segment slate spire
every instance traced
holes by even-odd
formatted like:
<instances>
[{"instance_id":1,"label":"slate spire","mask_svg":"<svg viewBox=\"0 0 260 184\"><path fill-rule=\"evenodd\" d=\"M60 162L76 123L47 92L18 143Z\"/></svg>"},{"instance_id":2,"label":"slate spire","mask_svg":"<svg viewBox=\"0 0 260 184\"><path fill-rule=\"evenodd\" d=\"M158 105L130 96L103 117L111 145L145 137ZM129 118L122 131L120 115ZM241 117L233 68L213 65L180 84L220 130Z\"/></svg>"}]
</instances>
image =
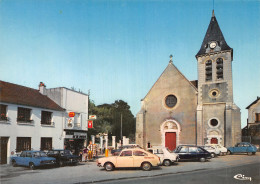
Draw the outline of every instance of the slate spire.
<instances>
[{"instance_id":1,"label":"slate spire","mask_svg":"<svg viewBox=\"0 0 260 184\"><path fill-rule=\"evenodd\" d=\"M201 55L207 54L212 52L216 52L230 50L233 52L233 49L229 47L225 40L225 39L219 26L213 10L211 20L209 25L205 36L200 49L196 56L197 57ZM213 41L215 44L210 45Z\"/></svg>"}]
</instances>

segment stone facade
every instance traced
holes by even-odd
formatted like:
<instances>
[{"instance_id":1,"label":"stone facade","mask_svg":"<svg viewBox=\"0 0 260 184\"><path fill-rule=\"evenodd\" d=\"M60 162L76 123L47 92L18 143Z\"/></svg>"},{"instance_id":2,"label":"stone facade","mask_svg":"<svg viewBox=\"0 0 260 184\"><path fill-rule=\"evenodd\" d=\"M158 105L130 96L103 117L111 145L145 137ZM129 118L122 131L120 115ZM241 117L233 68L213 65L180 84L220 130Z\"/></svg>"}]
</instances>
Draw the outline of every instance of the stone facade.
<instances>
[{"instance_id":1,"label":"stone facade","mask_svg":"<svg viewBox=\"0 0 260 184\"><path fill-rule=\"evenodd\" d=\"M157 145L168 146L173 148L180 144L184 144L203 145L209 143L214 143L221 144L225 146L232 146L236 143L241 141L241 126L240 109L234 104L233 99L232 65L233 55L233 49L228 46L220 29L213 11L213 14L209 26L201 47L196 57L197 61L198 79L197 83L188 81L185 77L176 67L171 60L165 70L142 101L142 106L140 111L137 115L136 126L136 143L144 147Z\"/></svg>"}]
</instances>

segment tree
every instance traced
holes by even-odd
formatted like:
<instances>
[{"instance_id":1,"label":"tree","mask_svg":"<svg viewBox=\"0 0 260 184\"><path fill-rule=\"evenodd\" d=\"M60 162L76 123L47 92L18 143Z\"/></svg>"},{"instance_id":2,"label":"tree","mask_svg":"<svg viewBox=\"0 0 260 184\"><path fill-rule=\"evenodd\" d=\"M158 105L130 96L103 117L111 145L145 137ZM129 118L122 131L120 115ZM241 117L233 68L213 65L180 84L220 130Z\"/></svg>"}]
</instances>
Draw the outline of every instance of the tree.
<instances>
[{"instance_id":1,"label":"tree","mask_svg":"<svg viewBox=\"0 0 260 184\"><path fill-rule=\"evenodd\" d=\"M135 118L130 110L130 106L125 102L122 100L116 100L114 103L110 104L104 104L96 106L93 101L89 100L89 114L94 114L98 117L97 118L93 123L94 127L93 129L89 129L88 133L89 137L91 135L96 135L100 133L106 133L109 135L113 135L117 137L117 140L121 139L121 115L122 117L122 128L123 136L129 137L130 139L134 141L135 133Z\"/></svg>"}]
</instances>

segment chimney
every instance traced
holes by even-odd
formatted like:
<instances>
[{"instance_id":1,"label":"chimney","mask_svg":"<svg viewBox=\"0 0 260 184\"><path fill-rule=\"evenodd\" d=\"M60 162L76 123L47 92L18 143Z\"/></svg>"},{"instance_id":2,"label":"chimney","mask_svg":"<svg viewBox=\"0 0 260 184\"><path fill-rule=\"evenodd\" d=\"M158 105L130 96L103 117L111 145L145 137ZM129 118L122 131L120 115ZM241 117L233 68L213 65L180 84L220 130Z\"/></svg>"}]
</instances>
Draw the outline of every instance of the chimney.
<instances>
[{"instance_id":1,"label":"chimney","mask_svg":"<svg viewBox=\"0 0 260 184\"><path fill-rule=\"evenodd\" d=\"M44 95L47 95L46 91L46 87L44 83L42 82L40 82L39 87L39 92Z\"/></svg>"}]
</instances>

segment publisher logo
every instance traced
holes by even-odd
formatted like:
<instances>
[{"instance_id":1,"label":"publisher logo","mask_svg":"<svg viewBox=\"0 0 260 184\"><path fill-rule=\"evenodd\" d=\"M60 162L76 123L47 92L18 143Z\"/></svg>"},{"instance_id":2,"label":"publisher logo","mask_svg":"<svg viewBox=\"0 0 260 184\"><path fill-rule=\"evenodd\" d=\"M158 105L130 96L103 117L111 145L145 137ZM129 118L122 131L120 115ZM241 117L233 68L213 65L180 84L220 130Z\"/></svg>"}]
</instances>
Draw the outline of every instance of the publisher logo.
<instances>
[{"instance_id":1,"label":"publisher logo","mask_svg":"<svg viewBox=\"0 0 260 184\"><path fill-rule=\"evenodd\" d=\"M246 176L242 174L238 174L234 176L235 179L240 180L247 180L252 181L252 178L250 177L244 177Z\"/></svg>"}]
</instances>

